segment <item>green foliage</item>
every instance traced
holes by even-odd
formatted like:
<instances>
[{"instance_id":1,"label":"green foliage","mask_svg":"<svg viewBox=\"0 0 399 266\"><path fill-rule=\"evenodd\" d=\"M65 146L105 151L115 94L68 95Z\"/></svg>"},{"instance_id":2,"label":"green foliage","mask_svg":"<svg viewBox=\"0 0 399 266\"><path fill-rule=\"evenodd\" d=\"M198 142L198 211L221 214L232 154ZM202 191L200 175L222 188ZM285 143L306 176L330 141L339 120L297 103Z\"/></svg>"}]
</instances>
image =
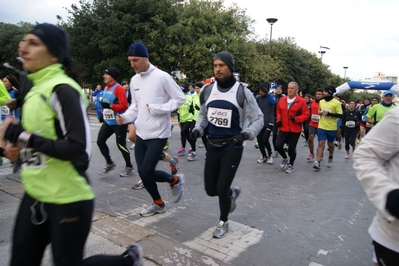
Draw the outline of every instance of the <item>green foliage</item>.
<instances>
[{"instance_id":1,"label":"green foliage","mask_svg":"<svg viewBox=\"0 0 399 266\"><path fill-rule=\"evenodd\" d=\"M362 101L366 98L372 99L371 98L373 97L377 97L380 101L381 99L381 94L377 92L373 93L372 93L365 91L361 91L349 90L341 95L343 100L344 99L347 102L351 100L358 101Z\"/></svg>"},{"instance_id":2,"label":"green foliage","mask_svg":"<svg viewBox=\"0 0 399 266\"><path fill-rule=\"evenodd\" d=\"M337 75L333 75L317 56L297 46L295 39L290 37L273 40L271 44L267 39L254 39L253 22L246 12L235 5L226 8L222 0L80 0L80 6L73 5L68 9L69 15L65 21L58 17L60 26L66 29L71 39L71 57L79 65L85 86L92 87L102 82L103 70L114 65L121 71L120 80L129 79L134 73L127 60L127 49L135 41L143 41L148 49L151 62L169 73L179 71L187 76L185 82L194 82L213 76L212 57L220 51L228 51L234 56L236 71L240 73L241 80L254 88L261 82L274 81L286 87L290 81L296 81L304 93L313 93L316 88L328 85L338 86L345 82ZM0 55L4 61L16 64L16 46L21 37L32 25L22 23L15 25L0 23ZM268 53L272 43L272 54Z\"/></svg>"},{"instance_id":3,"label":"green foliage","mask_svg":"<svg viewBox=\"0 0 399 266\"><path fill-rule=\"evenodd\" d=\"M28 32L28 31L34 26L28 23L21 22L16 25L3 23L0 22L0 60L1 64L7 62L15 67L20 68L20 62L15 58L18 57L18 45L19 41L23 38L24 34ZM13 73L13 70L8 69L1 66L0 71L0 76L1 78L5 76L9 73Z\"/></svg>"}]
</instances>

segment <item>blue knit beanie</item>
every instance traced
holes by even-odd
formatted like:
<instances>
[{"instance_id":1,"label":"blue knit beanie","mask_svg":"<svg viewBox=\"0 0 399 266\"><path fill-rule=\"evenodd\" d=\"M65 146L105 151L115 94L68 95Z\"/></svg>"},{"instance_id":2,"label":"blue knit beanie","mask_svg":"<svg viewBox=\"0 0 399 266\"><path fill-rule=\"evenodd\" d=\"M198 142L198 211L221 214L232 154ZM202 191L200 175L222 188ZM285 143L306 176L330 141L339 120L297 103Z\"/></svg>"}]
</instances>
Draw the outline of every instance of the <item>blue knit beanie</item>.
<instances>
[{"instance_id":1,"label":"blue knit beanie","mask_svg":"<svg viewBox=\"0 0 399 266\"><path fill-rule=\"evenodd\" d=\"M134 42L134 43L130 45L128 52L128 56L132 56L139 57L149 58L148 51L146 47L143 43L139 42Z\"/></svg>"},{"instance_id":2,"label":"blue knit beanie","mask_svg":"<svg viewBox=\"0 0 399 266\"><path fill-rule=\"evenodd\" d=\"M70 45L68 36L66 32L61 28L55 25L47 23L41 23L43 24L38 24L30 31L28 33L35 35L42 41L47 48L51 54L58 58L60 64L64 64L68 60L68 56Z\"/></svg>"}]
</instances>

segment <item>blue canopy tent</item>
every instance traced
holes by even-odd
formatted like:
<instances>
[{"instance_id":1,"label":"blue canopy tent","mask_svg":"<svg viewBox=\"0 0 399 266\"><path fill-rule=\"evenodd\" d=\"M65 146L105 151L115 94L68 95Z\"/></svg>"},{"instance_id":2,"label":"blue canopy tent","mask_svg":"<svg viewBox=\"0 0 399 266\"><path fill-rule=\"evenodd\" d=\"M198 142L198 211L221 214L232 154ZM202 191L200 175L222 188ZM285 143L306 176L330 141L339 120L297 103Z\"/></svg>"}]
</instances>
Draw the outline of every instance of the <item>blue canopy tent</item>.
<instances>
[{"instance_id":1,"label":"blue canopy tent","mask_svg":"<svg viewBox=\"0 0 399 266\"><path fill-rule=\"evenodd\" d=\"M351 89L375 90L391 90L394 94L399 96L399 88L395 83L391 82L383 82L385 81L377 82L357 81L349 81L341 85L336 88L336 93L340 93L341 94Z\"/></svg>"}]
</instances>

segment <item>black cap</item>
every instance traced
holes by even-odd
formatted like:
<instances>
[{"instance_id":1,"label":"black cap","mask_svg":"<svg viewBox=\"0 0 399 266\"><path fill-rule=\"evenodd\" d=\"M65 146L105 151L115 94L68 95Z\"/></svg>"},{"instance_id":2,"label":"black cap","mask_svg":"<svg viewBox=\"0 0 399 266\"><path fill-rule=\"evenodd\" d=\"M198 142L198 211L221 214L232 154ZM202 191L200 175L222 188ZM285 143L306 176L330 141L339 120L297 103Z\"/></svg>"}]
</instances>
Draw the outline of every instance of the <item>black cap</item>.
<instances>
[{"instance_id":1,"label":"black cap","mask_svg":"<svg viewBox=\"0 0 399 266\"><path fill-rule=\"evenodd\" d=\"M332 96L333 96L333 95L336 91L335 87L331 86L328 86L323 89L323 90L327 92Z\"/></svg>"},{"instance_id":2,"label":"black cap","mask_svg":"<svg viewBox=\"0 0 399 266\"><path fill-rule=\"evenodd\" d=\"M112 77L116 82L119 76L120 72L117 68L113 67L111 67L107 69L106 68L105 73L106 73Z\"/></svg>"},{"instance_id":3,"label":"black cap","mask_svg":"<svg viewBox=\"0 0 399 266\"><path fill-rule=\"evenodd\" d=\"M218 59L222 61L228 66L232 73L233 71L234 73L235 69L234 60L232 55L228 52L224 51L222 52L221 52L216 55L215 54L214 60Z\"/></svg>"}]
</instances>

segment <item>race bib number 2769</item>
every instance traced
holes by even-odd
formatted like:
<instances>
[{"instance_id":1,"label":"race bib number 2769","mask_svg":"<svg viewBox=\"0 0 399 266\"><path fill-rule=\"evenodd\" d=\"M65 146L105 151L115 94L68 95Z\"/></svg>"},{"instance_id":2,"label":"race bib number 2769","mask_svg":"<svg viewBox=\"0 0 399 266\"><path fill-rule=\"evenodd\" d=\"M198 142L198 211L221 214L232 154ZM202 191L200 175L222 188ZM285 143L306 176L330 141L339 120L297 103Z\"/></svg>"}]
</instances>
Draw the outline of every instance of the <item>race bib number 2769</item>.
<instances>
[{"instance_id":1,"label":"race bib number 2769","mask_svg":"<svg viewBox=\"0 0 399 266\"><path fill-rule=\"evenodd\" d=\"M211 107L209 108L208 109L208 113L207 117L209 122L218 127L229 128L231 127L232 111L232 110L223 109Z\"/></svg>"}]
</instances>

